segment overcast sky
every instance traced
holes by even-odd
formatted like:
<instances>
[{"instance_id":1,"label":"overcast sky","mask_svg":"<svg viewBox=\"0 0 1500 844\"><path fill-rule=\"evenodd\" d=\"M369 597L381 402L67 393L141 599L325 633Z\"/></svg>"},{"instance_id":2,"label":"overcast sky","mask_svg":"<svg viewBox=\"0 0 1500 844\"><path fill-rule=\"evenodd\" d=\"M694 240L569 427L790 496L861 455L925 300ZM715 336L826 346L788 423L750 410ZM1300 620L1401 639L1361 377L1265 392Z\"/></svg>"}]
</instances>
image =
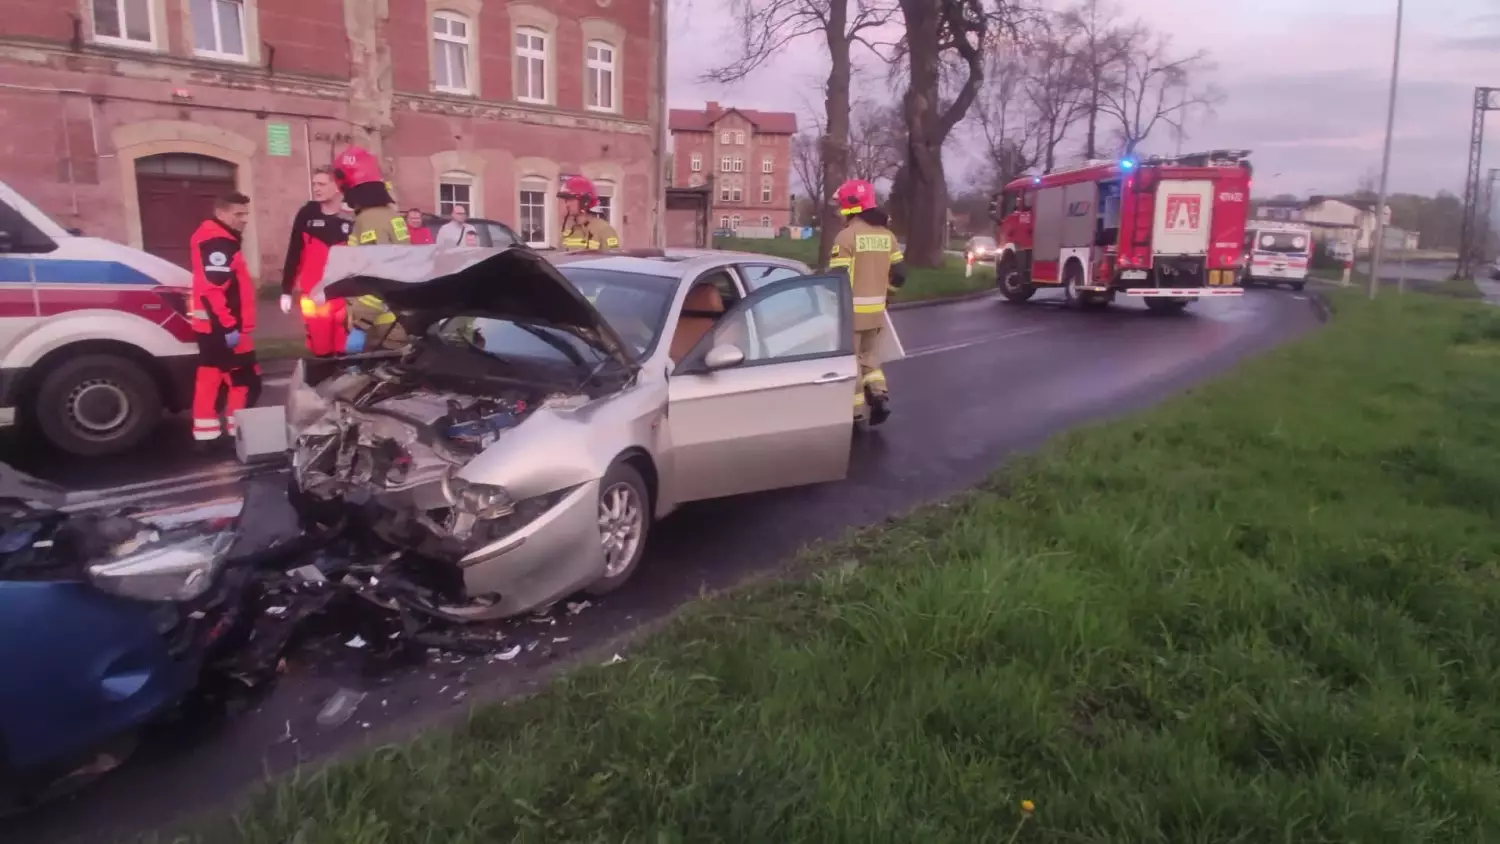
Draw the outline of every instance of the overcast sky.
<instances>
[{"instance_id":1,"label":"overcast sky","mask_svg":"<svg viewBox=\"0 0 1500 844\"><path fill-rule=\"evenodd\" d=\"M1395 0L1129 0L1121 5L1154 27L1171 33L1179 51L1209 50L1218 66L1212 78L1228 95L1216 116L1189 126L1185 149L1230 147L1254 150L1257 196L1352 190L1362 174L1380 165L1394 33ZM1500 86L1500 0L1407 0L1391 182L1392 190L1430 194L1441 188L1462 193L1474 86ZM820 83L827 68L817 40L808 39L745 82L731 87L699 82L701 72L726 58L736 40L730 21L730 0L673 0L669 98L674 107L701 107L705 101L806 114L821 107ZM872 99L892 97L881 74L871 68L856 85L858 94ZM974 161L977 147L961 138L949 151L950 169L960 172ZM1500 113L1491 113L1485 166L1500 166ZM1157 146L1173 145L1163 130Z\"/></svg>"}]
</instances>

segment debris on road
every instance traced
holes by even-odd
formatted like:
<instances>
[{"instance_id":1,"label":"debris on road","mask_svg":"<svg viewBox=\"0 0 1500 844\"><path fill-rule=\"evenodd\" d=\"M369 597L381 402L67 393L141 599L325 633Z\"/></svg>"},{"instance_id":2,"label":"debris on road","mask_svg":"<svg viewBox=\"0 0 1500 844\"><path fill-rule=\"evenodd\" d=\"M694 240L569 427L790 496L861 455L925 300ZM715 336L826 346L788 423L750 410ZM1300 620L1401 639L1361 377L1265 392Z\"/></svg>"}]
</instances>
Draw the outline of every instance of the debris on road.
<instances>
[{"instance_id":1,"label":"debris on road","mask_svg":"<svg viewBox=\"0 0 1500 844\"><path fill-rule=\"evenodd\" d=\"M352 690L345 688L340 688L325 704L317 716L317 723L321 726L329 728L337 727L347 722L367 695L366 692Z\"/></svg>"}]
</instances>

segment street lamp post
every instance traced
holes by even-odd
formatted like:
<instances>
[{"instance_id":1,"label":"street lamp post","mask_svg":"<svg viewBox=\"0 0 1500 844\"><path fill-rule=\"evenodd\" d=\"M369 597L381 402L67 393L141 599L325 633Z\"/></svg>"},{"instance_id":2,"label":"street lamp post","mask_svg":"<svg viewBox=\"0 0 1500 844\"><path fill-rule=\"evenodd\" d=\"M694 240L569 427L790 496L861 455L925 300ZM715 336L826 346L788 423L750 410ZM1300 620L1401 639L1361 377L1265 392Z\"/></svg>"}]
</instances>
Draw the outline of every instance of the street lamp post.
<instances>
[{"instance_id":1,"label":"street lamp post","mask_svg":"<svg viewBox=\"0 0 1500 844\"><path fill-rule=\"evenodd\" d=\"M1384 142L1383 158L1376 209L1375 241L1372 248L1371 272L1368 290L1369 299L1375 298L1380 282L1381 265L1384 247L1385 211L1391 155L1399 76L1403 12L1404 0L1396 0L1396 26L1386 131Z\"/></svg>"}]
</instances>

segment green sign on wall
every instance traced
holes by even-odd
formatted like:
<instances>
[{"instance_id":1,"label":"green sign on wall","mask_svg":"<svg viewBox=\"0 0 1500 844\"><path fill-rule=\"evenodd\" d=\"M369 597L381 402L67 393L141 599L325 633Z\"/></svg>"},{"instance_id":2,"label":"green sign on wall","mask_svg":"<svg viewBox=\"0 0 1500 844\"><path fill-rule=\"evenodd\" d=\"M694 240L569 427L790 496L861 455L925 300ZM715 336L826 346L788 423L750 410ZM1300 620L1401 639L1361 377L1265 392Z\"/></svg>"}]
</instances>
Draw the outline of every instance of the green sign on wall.
<instances>
[{"instance_id":1,"label":"green sign on wall","mask_svg":"<svg viewBox=\"0 0 1500 844\"><path fill-rule=\"evenodd\" d=\"M289 157L292 153L290 125L282 123L267 123L267 150L269 155L279 157Z\"/></svg>"}]
</instances>

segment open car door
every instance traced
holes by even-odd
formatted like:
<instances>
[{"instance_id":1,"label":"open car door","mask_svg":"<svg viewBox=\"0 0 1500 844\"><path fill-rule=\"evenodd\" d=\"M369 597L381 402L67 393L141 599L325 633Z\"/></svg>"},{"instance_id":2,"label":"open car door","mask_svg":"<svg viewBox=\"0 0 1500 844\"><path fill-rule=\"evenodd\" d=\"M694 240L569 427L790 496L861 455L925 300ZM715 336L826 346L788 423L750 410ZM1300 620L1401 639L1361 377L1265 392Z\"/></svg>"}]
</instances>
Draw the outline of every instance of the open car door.
<instances>
[{"instance_id":1,"label":"open car door","mask_svg":"<svg viewBox=\"0 0 1500 844\"><path fill-rule=\"evenodd\" d=\"M852 292L844 276L822 275L796 278L765 285L731 308L681 361L670 376L667 421L672 445L671 478L679 500L694 500L843 479L847 473L852 433L857 365L852 346Z\"/></svg>"}]
</instances>

